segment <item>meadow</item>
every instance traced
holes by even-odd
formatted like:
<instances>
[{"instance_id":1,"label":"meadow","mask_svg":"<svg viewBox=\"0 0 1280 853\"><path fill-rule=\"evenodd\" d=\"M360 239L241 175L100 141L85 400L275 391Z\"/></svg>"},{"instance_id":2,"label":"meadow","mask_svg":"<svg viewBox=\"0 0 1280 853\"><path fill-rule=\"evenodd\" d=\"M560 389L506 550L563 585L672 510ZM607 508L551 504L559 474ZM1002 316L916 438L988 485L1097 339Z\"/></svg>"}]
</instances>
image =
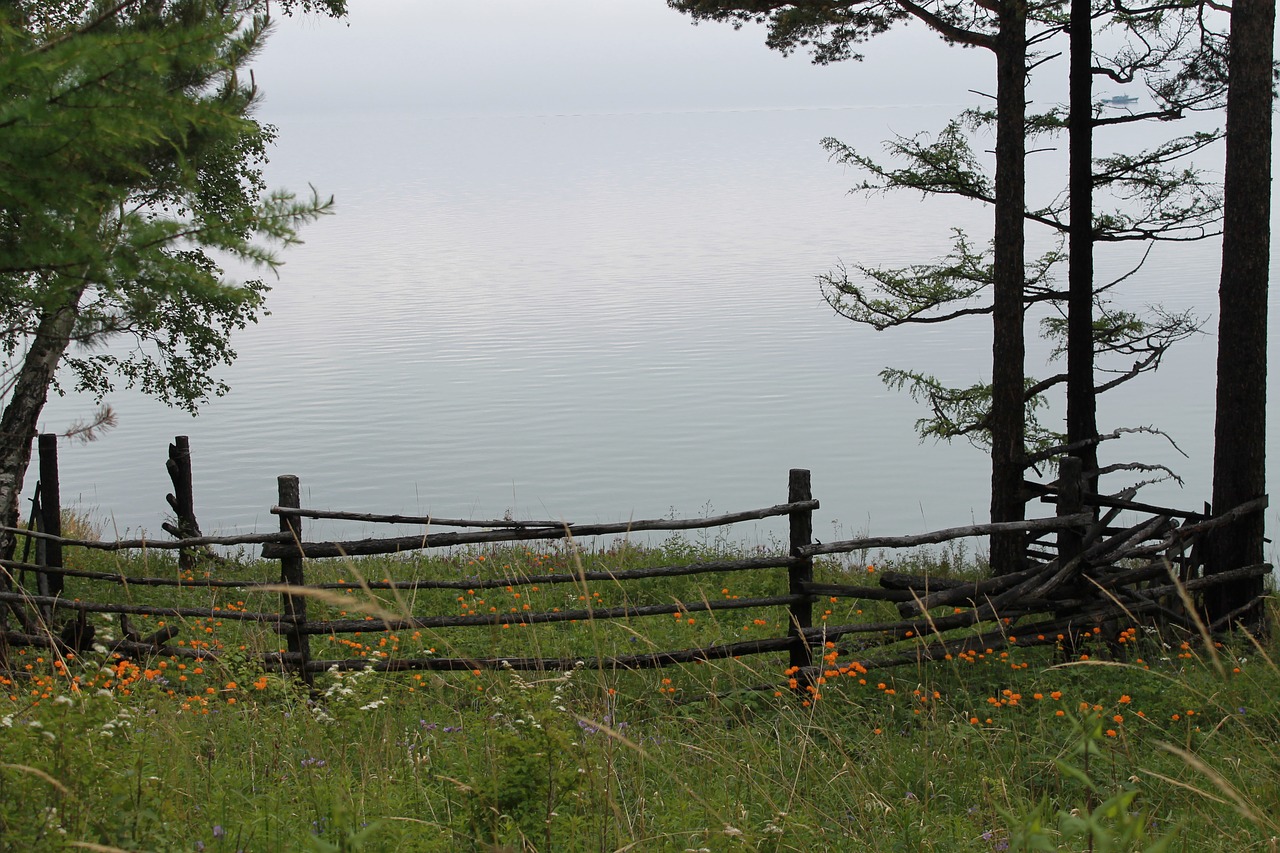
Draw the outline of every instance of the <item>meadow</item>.
<instances>
[{"instance_id":1,"label":"meadow","mask_svg":"<svg viewBox=\"0 0 1280 853\"><path fill-rule=\"evenodd\" d=\"M1280 829L1280 647L1242 634L1214 642L1140 625L1109 626L1072 650L1016 646L925 664L865 672L853 647L824 648L819 682L806 692L782 653L649 670L379 672L360 666L318 675L314 691L253 659L283 646L274 630L226 618L170 620L178 646L219 652L216 661L166 656L132 660L105 651L120 629L106 618L97 620L96 650L76 654L13 646L0 679L0 850L275 851L1166 850L1278 850ZM785 611L775 608L632 620L370 632L312 639L314 657L376 662L390 657L469 656L571 657L690 647L785 633ZM624 589L611 583L400 593L353 589L311 600L312 611L344 616L378 611L459 614L760 596L776 593L780 577L763 573L655 579ZM474 550L401 559L310 561L308 581L418 577L477 578L637 566L740 553L732 543L676 537L649 544ZM836 582L893 568L959 575L982 570L973 556L954 549L885 559L879 554L817 563L816 577ZM139 575L178 574L166 555L68 552L67 565ZM182 592L228 614L274 607L259 590L224 588ZM841 622L890 614L889 605L832 598L817 606L815 617ZM122 602L164 604L173 590L131 587L114 591ZM220 576L269 576L276 564L248 560L215 569ZM164 618L138 618L139 634L166 627ZM86 594L83 579L67 578L67 596ZM1272 625L1280 611L1274 595L1268 602Z\"/></svg>"}]
</instances>

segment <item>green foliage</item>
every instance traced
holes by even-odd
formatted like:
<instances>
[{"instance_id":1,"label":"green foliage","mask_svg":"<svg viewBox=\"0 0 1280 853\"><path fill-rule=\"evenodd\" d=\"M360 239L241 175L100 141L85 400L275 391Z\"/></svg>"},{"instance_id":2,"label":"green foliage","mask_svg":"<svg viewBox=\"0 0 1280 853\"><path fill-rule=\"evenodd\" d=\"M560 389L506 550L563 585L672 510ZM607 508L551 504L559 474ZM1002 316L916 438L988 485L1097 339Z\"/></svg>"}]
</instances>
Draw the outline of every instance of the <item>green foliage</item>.
<instances>
[{"instance_id":1,"label":"green foliage","mask_svg":"<svg viewBox=\"0 0 1280 853\"><path fill-rule=\"evenodd\" d=\"M786 55L800 49L809 49L816 64L863 59L854 48L876 35L886 32L895 24L910 17L905 9L897 3L829 3L733 2L729 0L668 0L668 5L698 20L712 20L732 23L736 28L748 23L768 24L766 44Z\"/></svg>"},{"instance_id":2,"label":"green foliage","mask_svg":"<svg viewBox=\"0 0 1280 853\"><path fill-rule=\"evenodd\" d=\"M990 438L987 421L990 412L992 391L990 383L980 383L964 388L947 387L936 377L915 371L887 368L879 374L885 385L893 390L907 390L914 401L927 404L933 415L917 420L916 429L922 440L929 438L948 440L963 436L976 446L989 447ZM1025 442L1029 448L1039 449L1060 443L1061 435L1046 428L1040 423L1037 412L1047 406L1047 401L1042 394L1031 393L1025 404ZM1029 392L1036 386L1035 380L1027 379L1026 386Z\"/></svg>"},{"instance_id":3,"label":"green foliage","mask_svg":"<svg viewBox=\"0 0 1280 853\"><path fill-rule=\"evenodd\" d=\"M67 311L76 317L61 346L78 345L66 360L72 388L102 397L118 379L191 411L203 398L226 390L211 372L234 357L228 337L261 314L266 285L258 279L236 284L225 279L221 265L228 260L270 268L280 263L270 246L296 243L296 226L328 211L331 201L267 191L260 171L275 131L251 117L258 93L245 69L265 38L268 18L204 0L85 8L69 0L0 11L0 295L4 296L0 337L9 375L22 376L36 331Z\"/></svg>"},{"instance_id":4,"label":"green foliage","mask_svg":"<svg viewBox=\"0 0 1280 853\"><path fill-rule=\"evenodd\" d=\"M890 169L833 138L825 138L821 144L838 162L865 170L874 179L855 186L854 191L885 191L891 189L907 189L929 194L957 195L966 198L994 202L994 187L969 145L964 118L950 121L937 135L922 133L911 136L897 136L885 143L886 152L893 158L906 161L907 167Z\"/></svg>"},{"instance_id":5,"label":"green foliage","mask_svg":"<svg viewBox=\"0 0 1280 853\"><path fill-rule=\"evenodd\" d=\"M833 650L821 699L804 706L785 688L785 654L650 670L520 673L509 671L320 673L315 697L251 662L249 652L279 647L273 629L230 620L187 619L177 623L186 642L202 637L223 655L216 663L166 656L129 661L99 650L61 661L36 648L10 648L10 671L0 672L0 850L62 852L94 844L133 850L487 851L492 850L925 850L991 853L1006 844L1024 849L1141 850L1171 835L1186 850L1266 849L1280 806L1275 640L1215 647L1226 672L1211 667L1200 639L1136 631L1081 639L1074 651L1090 658L1063 664L1064 651L1011 644L1005 652L862 673L845 667L859 652ZM584 621L552 631L441 632L415 640L408 632L364 631L349 656L366 661L386 644L407 658L428 641L442 655L543 656L554 641L569 655L592 656L611 639L606 625ZM575 560L567 545L542 555L519 548L462 552L438 558L315 562L308 577L441 578L559 571ZM674 554L719 559L727 545L674 540L649 548L623 543L578 555L587 570L668 564ZM737 581L720 574L652 581L635 594L641 601L755 594L779 583L750 572ZM657 618L627 624L642 649L720 642L737 622ZM252 589L129 588L120 600L181 607L196 595L227 611L272 606ZM895 567L972 577L977 567L959 550L899 560ZM884 618L891 602L822 602L833 620ZM175 571L149 554L107 555L126 576ZM414 612L454 612L459 602L420 591ZM867 568L822 561L818 579L844 582ZM602 580L585 585L577 594L614 596L618 586ZM86 597L91 581L70 576L67 595ZM482 594L501 609L517 601L497 589ZM259 577L270 567L247 565L236 576ZM107 643L115 620L102 620L97 635ZM137 617L135 627L145 634L158 620ZM1128 660L1096 663L1100 655L1117 653Z\"/></svg>"},{"instance_id":6,"label":"green foliage","mask_svg":"<svg viewBox=\"0 0 1280 853\"><path fill-rule=\"evenodd\" d=\"M1178 835L1177 829L1144 844L1150 832L1151 815L1135 808L1141 791L1132 781L1113 793L1106 792L1089 774L1090 762L1106 754L1103 719L1099 713L1091 712L1083 717L1071 716L1074 735L1068 750L1069 758L1056 758L1053 763L1062 778L1079 784L1086 792L1086 800L1072 809L1060 808L1055 813L1047 797L1041 799L1034 808L1020 817L1001 809L1008 823L1008 849L1014 853L1025 851L1046 851L1050 853L1063 849L1086 849L1100 853L1126 853L1137 849L1147 853L1163 853L1171 848ZM1107 798L1093 805L1101 797Z\"/></svg>"}]
</instances>

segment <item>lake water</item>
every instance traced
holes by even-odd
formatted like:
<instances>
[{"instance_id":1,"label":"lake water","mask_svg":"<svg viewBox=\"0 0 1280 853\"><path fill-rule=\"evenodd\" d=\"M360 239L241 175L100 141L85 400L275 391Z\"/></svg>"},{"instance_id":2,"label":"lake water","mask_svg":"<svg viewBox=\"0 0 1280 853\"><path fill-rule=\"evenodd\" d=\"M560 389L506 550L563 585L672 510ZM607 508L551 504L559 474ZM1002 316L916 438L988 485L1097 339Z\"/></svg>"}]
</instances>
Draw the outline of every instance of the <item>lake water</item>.
<instances>
[{"instance_id":1,"label":"lake water","mask_svg":"<svg viewBox=\"0 0 1280 853\"><path fill-rule=\"evenodd\" d=\"M306 245L290 250L269 301L271 315L237 338L238 360L221 374L234 390L192 418L131 393L110 396L121 425L96 443L61 447L63 500L95 513L119 532L158 531L166 512L165 446L174 434L192 436L197 514L206 533L274 529L275 476L300 475L304 506L447 516L563 518L578 523L753 509L785 501L787 468L812 468L821 539L914 532L987 519L987 456L965 444L919 443L912 428L923 409L876 378L885 365L920 368L958 385L989 377L989 334L978 321L876 332L838 318L821 298L814 277L843 261L900 264L932 260L947 250L949 227L960 224L985 241L990 217L975 205L903 195L864 197L845 193L858 177L829 160L817 141L831 135L873 151L888 133L937 128L966 102L948 101L822 109L656 110L467 114L311 109L269 118L282 129L270 172L271 183L336 194L339 213L305 230ZM1153 436L1108 445L1103 462L1135 459L1172 465L1187 484L1150 486L1144 497L1195 508L1210 495L1215 327L1175 349L1161 372L1102 399L1102 428L1155 424L1171 432L1189 459ZM1159 302L1213 316L1219 249L1209 243L1160 249L1118 298L1126 306ZM52 400L42 421L52 431L85 414L89 401ZM1033 182L1046 188L1061 178L1061 162L1049 156L1033 162ZM1102 255L1099 274L1118 273L1129 255ZM1044 346L1033 346L1027 370L1045 376ZM762 524L744 535L763 541L781 528Z\"/></svg>"}]
</instances>

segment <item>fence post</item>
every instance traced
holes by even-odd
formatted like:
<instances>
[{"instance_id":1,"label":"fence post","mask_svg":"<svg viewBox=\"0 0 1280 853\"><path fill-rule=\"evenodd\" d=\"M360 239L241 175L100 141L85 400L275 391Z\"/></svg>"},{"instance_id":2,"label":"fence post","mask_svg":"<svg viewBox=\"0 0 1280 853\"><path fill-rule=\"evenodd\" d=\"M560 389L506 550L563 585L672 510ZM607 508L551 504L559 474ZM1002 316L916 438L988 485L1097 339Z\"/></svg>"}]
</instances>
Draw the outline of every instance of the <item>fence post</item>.
<instances>
[{"instance_id":1,"label":"fence post","mask_svg":"<svg viewBox=\"0 0 1280 853\"><path fill-rule=\"evenodd\" d=\"M163 524L163 528L177 539L198 537L200 532L194 511L193 484L189 436L175 436L174 442L169 445L166 468L174 488L174 493L166 495L166 500L175 514L176 525ZM194 570L197 560L195 552L185 549L179 552L179 566L184 572Z\"/></svg>"},{"instance_id":2,"label":"fence post","mask_svg":"<svg viewBox=\"0 0 1280 853\"><path fill-rule=\"evenodd\" d=\"M38 437L40 497L40 531L53 536L61 536L60 497L57 452L58 435L46 433ZM62 573L54 570L63 567L61 543L55 540L43 540L43 557L40 561L44 568L38 573L37 586L40 595L57 596L63 592L64 582Z\"/></svg>"},{"instance_id":3,"label":"fence post","mask_svg":"<svg viewBox=\"0 0 1280 853\"><path fill-rule=\"evenodd\" d=\"M804 585L813 581L813 560L811 556L801 556L800 550L812 543L812 510L794 510L789 513L790 540L790 555L799 560L788 569L789 595L805 594ZM805 675L796 679L800 685L807 686L807 670L813 664L809 642L801 631L812 626L812 603L810 599L790 604L788 637L793 638L789 662L791 667L799 667ZM788 503L812 500L810 471L805 469L791 469L789 473Z\"/></svg>"},{"instance_id":4,"label":"fence post","mask_svg":"<svg viewBox=\"0 0 1280 853\"><path fill-rule=\"evenodd\" d=\"M286 592L282 594L282 606L283 614L297 619L286 632L289 652L301 655L299 674L304 683L309 687L313 685L313 674L306 668L310 660L309 637L301 629L306 620L306 599L302 596L294 596ZM278 479L278 506L285 508L300 508L300 493L299 478L294 475L280 475ZM303 558L299 547L297 554L280 556L282 584L302 586L304 582ZM299 515L280 515L280 531L292 535L295 545L302 543L302 521Z\"/></svg>"}]
</instances>

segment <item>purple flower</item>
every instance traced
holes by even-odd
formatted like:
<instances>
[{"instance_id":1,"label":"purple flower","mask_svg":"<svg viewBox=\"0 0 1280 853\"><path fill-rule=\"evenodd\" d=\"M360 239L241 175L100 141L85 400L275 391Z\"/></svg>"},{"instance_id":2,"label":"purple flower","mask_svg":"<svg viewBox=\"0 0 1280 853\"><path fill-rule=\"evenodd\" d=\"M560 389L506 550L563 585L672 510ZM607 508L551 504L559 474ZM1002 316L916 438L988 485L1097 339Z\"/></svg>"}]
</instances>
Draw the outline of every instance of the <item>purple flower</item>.
<instances>
[{"instance_id":1,"label":"purple flower","mask_svg":"<svg viewBox=\"0 0 1280 853\"><path fill-rule=\"evenodd\" d=\"M225 835L225 831L222 825L214 825L212 829L212 834L215 839L222 839Z\"/></svg>"}]
</instances>

